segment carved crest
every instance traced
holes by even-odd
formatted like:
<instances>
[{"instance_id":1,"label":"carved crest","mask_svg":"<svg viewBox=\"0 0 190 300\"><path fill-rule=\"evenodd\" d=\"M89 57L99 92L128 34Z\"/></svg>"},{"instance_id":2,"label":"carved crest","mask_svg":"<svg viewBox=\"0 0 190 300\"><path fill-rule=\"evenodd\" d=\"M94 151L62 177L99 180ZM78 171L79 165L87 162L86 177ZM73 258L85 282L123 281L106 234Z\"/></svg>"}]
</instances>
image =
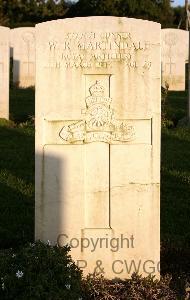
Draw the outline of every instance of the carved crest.
<instances>
[{"instance_id":1,"label":"carved crest","mask_svg":"<svg viewBox=\"0 0 190 300\"><path fill-rule=\"evenodd\" d=\"M69 143L75 143L80 142L84 143L95 142L95 141L111 143L117 141L126 142L132 140L135 136L135 132L134 127L125 121L115 120L114 116L114 112L111 106L112 98L104 96L105 90L103 86L100 81L96 81L89 89L90 96L85 99L86 105L85 118L81 121L77 121L67 126L64 126L60 132L60 137L65 141Z\"/></svg>"}]
</instances>

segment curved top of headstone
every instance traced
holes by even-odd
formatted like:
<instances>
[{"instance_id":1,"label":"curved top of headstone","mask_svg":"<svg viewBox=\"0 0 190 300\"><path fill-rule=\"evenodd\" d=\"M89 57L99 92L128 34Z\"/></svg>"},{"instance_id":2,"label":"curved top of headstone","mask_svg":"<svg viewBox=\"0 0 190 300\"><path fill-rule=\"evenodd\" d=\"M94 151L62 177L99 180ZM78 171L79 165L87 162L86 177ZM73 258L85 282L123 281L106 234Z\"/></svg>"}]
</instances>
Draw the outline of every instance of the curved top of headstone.
<instances>
[{"instance_id":1,"label":"curved top of headstone","mask_svg":"<svg viewBox=\"0 0 190 300\"><path fill-rule=\"evenodd\" d=\"M16 40L19 36L24 34L28 32L28 33L32 33L33 36L35 32L35 27L21 27L17 28L11 29L11 39L12 39L16 38Z\"/></svg>"},{"instance_id":2,"label":"curved top of headstone","mask_svg":"<svg viewBox=\"0 0 190 300\"><path fill-rule=\"evenodd\" d=\"M170 36L172 37L173 35L173 40L175 35L176 39L175 37L176 40L176 43L181 43L180 38L183 39L188 39L189 33L188 31L180 29L170 28L165 28L161 30L161 34L163 38L162 37L162 42L165 42L165 37Z\"/></svg>"},{"instance_id":3,"label":"curved top of headstone","mask_svg":"<svg viewBox=\"0 0 190 300\"><path fill-rule=\"evenodd\" d=\"M156 44L158 43L158 35L160 35L159 31L162 26L158 23L146 20L122 17L104 16L92 16L90 17L82 17L70 18L54 20L36 24L36 31L40 33L39 39L45 39L45 35L47 39L52 39L62 41L62 31L64 28L64 33L70 33L74 32L78 33L87 32L91 33L96 32L118 32L129 32L135 35L138 40L144 40L144 36L146 36L146 40ZM76 37L70 35L68 38L74 39Z\"/></svg>"},{"instance_id":4,"label":"curved top of headstone","mask_svg":"<svg viewBox=\"0 0 190 300\"><path fill-rule=\"evenodd\" d=\"M35 27L20 27L12 29L11 30L11 38L16 38L16 39L21 35L23 35L23 33L28 32L34 34L35 32Z\"/></svg>"},{"instance_id":5,"label":"curved top of headstone","mask_svg":"<svg viewBox=\"0 0 190 300\"><path fill-rule=\"evenodd\" d=\"M157 22L141 19L121 17L109 16L90 16L88 17L79 17L71 18L59 19L43 22L36 24L35 27L39 26L43 26L45 24L55 23L59 22L57 23L79 22L82 20L86 21L90 20L92 20L90 21L99 19L99 21L102 20L106 20L108 21L113 20L117 20L122 22L126 21L135 22L142 22L147 23L145 22L156 24L161 26L161 24ZM27 27L23 27L21 28L25 28Z\"/></svg>"},{"instance_id":6,"label":"curved top of headstone","mask_svg":"<svg viewBox=\"0 0 190 300\"><path fill-rule=\"evenodd\" d=\"M188 33L188 31L186 30L175 28L162 28L162 31L167 32L167 31L171 31L180 33L185 32L183 33Z\"/></svg>"},{"instance_id":7,"label":"curved top of headstone","mask_svg":"<svg viewBox=\"0 0 190 300\"><path fill-rule=\"evenodd\" d=\"M35 40L35 27L19 27L17 28L11 29L11 46L14 46L15 42L18 43L20 43L20 39L24 41L23 42L27 43L28 42L34 42Z\"/></svg>"},{"instance_id":8,"label":"curved top of headstone","mask_svg":"<svg viewBox=\"0 0 190 300\"><path fill-rule=\"evenodd\" d=\"M163 39L162 37L162 42L165 42L165 35L166 37L169 36L173 37L176 36L176 43L179 42L180 44L181 40L180 42L180 37L186 39L188 38L189 34L189 32L185 30L172 28L165 28L161 30L161 32Z\"/></svg>"},{"instance_id":9,"label":"curved top of headstone","mask_svg":"<svg viewBox=\"0 0 190 300\"><path fill-rule=\"evenodd\" d=\"M0 30L3 31L9 31L11 29L9 27L1 26L0 25Z\"/></svg>"},{"instance_id":10,"label":"curved top of headstone","mask_svg":"<svg viewBox=\"0 0 190 300\"><path fill-rule=\"evenodd\" d=\"M122 25L120 24L128 22L133 23L142 23L146 24L146 23L161 27L161 25L160 23L147 20L131 18L122 17L108 16L92 16L88 17L83 17L69 18L53 20L40 23L36 24L35 28L36 27L48 26L50 25L60 23L58 24L78 23L80 24L82 22L96 22L97 19L100 22L102 21L103 23L98 23L101 27L103 30L102 25L106 25L107 24L103 22L117 22L117 25Z\"/></svg>"},{"instance_id":11,"label":"curved top of headstone","mask_svg":"<svg viewBox=\"0 0 190 300\"><path fill-rule=\"evenodd\" d=\"M80 29L80 26L82 23L86 24L86 30L91 30L88 26L89 23L95 23L97 27L100 27L103 31L105 26L110 25L110 22L114 23L118 26L122 26L122 24L125 24L130 22L132 24L141 24L158 27L160 28L161 24L159 23L147 20L131 18L122 17L108 16L92 16L88 17L81 17L69 18L53 20L40 23L36 24L35 28L36 27L42 27L51 25L56 24L62 25L62 24L71 26L73 24L78 24L79 28L75 28L76 30Z\"/></svg>"},{"instance_id":12,"label":"curved top of headstone","mask_svg":"<svg viewBox=\"0 0 190 300\"><path fill-rule=\"evenodd\" d=\"M171 49L172 47L172 51L178 56L185 56L187 60L188 58L188 48L189 32L185 30L172 28L164 28L166 29L162 29L161 32L162 40L161 38L162 44L162 57L166 55L167 57L167 51L164 50L166 49Z\"/></svg>"},{"instance_id":13,"label":"curved top of headstone","mask_svg":"<svg viewBox=\"0 0 190 300\"><path fill-rule=\"evenodd\" d=\"M1 31L0 37L0 41L1 45L3 45L7 46L9 43L9 38L8 38L9 36L10 28L2 26L0 26L0 33Z\"/></svg>"},{"instance_id":14,"label":"curved top of headstone","mask_svg":"<svg viewBox=\"0 0 190 300\"><path fill-rule=\"evenodd\" d=\"M35 30L35 27L19 27L17 28L13 28L10 30L15 32L16 31L19 32L17 31L30 30Z\"/></svg>"}]
</instances>

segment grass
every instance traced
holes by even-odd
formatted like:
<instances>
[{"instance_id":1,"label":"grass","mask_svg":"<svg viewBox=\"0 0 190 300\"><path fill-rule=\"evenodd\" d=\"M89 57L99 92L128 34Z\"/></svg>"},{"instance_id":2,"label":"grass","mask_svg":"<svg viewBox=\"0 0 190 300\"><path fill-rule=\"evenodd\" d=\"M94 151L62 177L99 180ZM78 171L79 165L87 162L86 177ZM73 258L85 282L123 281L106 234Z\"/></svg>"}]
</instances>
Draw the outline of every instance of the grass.
<instances>
[{"instance_id":1,"label":"grass","mask_svg":"<svg viewBox=\"0 0 190 300\"><path fill-rule=\"evenodd\" d=\"M161 234L162 240L169 240L174 243L179 245L190 244L190 232L188 224L190 213L189 197L190 193L190 128L184 128L176 127L178 121L186 115L187 107L187 92L169 92L166 109L167 109L167 118L173 121L175 127L170 129L164 128L162 130L161 167Z\"/></svg>"},{"instance_id":2,"label":"grass","mask_svg":"<svg viewBox=\"0 0 190 300\"><path fill-rule=\"evenodd\" d=\"M2 119L0 122L0 249L11 247L15 247L28 241L32 241L34 236L33 232L34 224L34 127L28 124L21 124L17 125L13 122L8 122ZM31 88L24 90L11 90L10 96L10 107L12 119L17 122L24 121L34 112L34 92Z\"/></svg>"},{"instance_id":3,"label":"grass","mask_svg":"<svg viewBox=\"0 0 190 300\"><path fill-rule=\"evenodd\" d=\"M35 112L35 103L34 99L35 95L35 91L34 88L23 89L19 89L14 88L10 89L10 119L18 123L19 122L23 122L29 119L31 117L29 116L34 116Z\"/></svg>"},{"instance_id":4,"label":"grass","mask_svg":"<svg viewBox=\"0 0 190 300\"><path fill-rule=\"evenodd\" d=\"M162 165L161 172L162 170L161 183L161 233L162 239L169 239L177 243L185 244L190 242L189 218L190 216L190 205L189 201L190 197L190 129L184 128L177 128L173 129L164 129L162 133Z\"/></svg>"},{"instance_id":5,"label":"grass","mask_svg":"<svg viewBox=\"0 0 190 300\"><path fill-rule=\"evenodd\" d=\"M13 89L10 94L10 107L11 119L15 122L0 121L0 249L12 247L16 247L23 244L27 241L32 241L34 236L34 132L34 128L29 120L31 115L34 115L34 89L19 90ZM182 273L190 274L190 264L189 260L190 252L190 229L189 225L190 207L189 201L190 197L190 129L173 127L169 129L165 128L162 131L162 155L161 178L161 238L163 247L162 256L162 267L163 273L172 273L176 278ZM187 94L184 92L170 92L168 99L167 114L176 126L178 120L185 116L187 103ZM178 278L178 284L180 290L180 283Z\"/></svg>"},{"instance_id":6,"label":"grass","mask_svg":"<svg viewBox=\"0 0 190 300\"><path fill-rule=\"evenodd\" d=\"M168 102L167 109L167 117L173 121L175 126L176 126L179 120L186 116L187 110L187 91L183 92L184 91L170 91L168 95L168 97L167 104Z\"/></svg>"},{"instance_id":7,"label":"grass","mask_svg":"<svg viewBox=\"0 0 190 300\"><path fill-rule=\"evenodd\" d=\"M161 260L161 268L162 274L172 274L171 286L178 292L179 298L177 299L184 299L184 295L181 297L185 284L190 281L190 229L189 225L190 207L189 198L190 200L190 128L184 128L176 127L178 121L186 116L187 106L187 92L170 92L168 98L166 106L167 118L173 122L174 127L169 129L165 128L162 129L161 165L161 239L162 243Z\"/></svg>"}]
</instances>

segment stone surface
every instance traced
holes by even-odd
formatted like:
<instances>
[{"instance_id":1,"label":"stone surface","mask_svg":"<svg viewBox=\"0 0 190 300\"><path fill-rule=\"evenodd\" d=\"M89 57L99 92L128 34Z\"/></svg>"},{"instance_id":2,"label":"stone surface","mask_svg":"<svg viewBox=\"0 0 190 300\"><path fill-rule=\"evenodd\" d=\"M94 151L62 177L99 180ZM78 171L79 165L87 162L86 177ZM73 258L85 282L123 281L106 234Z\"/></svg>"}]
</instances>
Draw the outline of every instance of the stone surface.
<instances>
[{"instance_id":1,"label":"stone surface","mask_svg":"<svg viewBox=\"0 0 190 300\"><path fill-rule=\"evenodd\" d=\"M11 52L13 59L13 83L18 86L21 87L25 88L36 85L35 84L35 28L31 27L23 27L21 28L12 29L11 32Z\"/></svg>"},{"instance_id":2,"label":"stone surface","mask_svg":"<svg viewBox=\"0 0 190 300\"><path fill-rule=\"evenodd\" d=\"M159 226L160 141L160 88L161 80L160 27L158 23L133 19L110 17L89 17L52 21L36 25L36 40L37 44L36 59L36 202L36 239L62 244L69 243L72 247L71 254L85 274L99 271L103 268L105 277L128 277L135 271L134 264L128 272L125 264L135 263L140 274L147 275L152 272L154 266L157 277L160 253Z\"/></svg>"},{"instance_id":3,"label":"stone surface","mask_svg":"<svg viewBox=\"0 0 190 300\"><path fill-rule=\"evenodd\" d=\"M188 31L177 29L161 29L161 36L162 44L161 48L162 58L161 57L162 63L162 86L166 87L168 84L170 90L177 90L175 91L185 90L185 75L186 77L185 70L186 70L185 65L188 61L188 51L189 35Z\"/></svg>"},{"instance_id":4,"label":"stone surface","mask_svg":"<svg viewBox=\"0 0 190 300\"><path fill-rule=\"evenodd\" d=\"M9 117L9 54L9 44L10 30L9 28L0 26L0 118L4 118L8 119Z\"/></svg>"}]
</instances>

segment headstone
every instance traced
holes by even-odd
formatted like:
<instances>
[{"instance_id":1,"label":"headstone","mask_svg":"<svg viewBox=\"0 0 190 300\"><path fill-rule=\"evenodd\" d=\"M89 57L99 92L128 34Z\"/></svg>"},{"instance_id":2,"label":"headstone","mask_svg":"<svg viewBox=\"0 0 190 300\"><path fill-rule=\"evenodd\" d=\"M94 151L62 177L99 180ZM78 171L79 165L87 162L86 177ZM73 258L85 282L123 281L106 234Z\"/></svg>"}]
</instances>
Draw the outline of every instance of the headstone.
<instances>
[{"instance_id":1,"label":"headstone","mask_svg":"<svg viewBox=\"0 0 190 300\"><path fill-rule=\"evenodd\" d=\"M188 31L177 29L161 29L161 36L162 44L161 48L162 58L161 57L162 63L162 86L165 87L169 86L169 90L181 91L185 90L185 79L186 75L185 71L186 67L185 66L188 61L189 34Z\"/></svg>"},{"instance_id":2,"label":"headstone","mask_svg":"<svg viewBox=\"0 0 190 300\"><path fill-rule=\"evenodd\" d=\"M161 73L160 50L160 24L141 20L112 17L87 17L46 22L36 26L36 150L36 238L45 241L49 240L62 246L68 243L71 247L71 255L85 273L102 272L107 277L128 277L135 271L134 267L127 269L134 262L140 274L148 275L151 271L158 275L160 249L159 232L160 136L160 77Z\"/></svg>"},{"instance_id":3,"label":"headstone","mask_svg":"<svg viewBox=\"0 0 190 300\"><path fill-rule=\"evenodd\" d=\"M0 26L0 118L10 119L9 118L9 54L9 36L10 30L9 28Z\"/></svg>"},{"instance_id":4,"label":"headstone","mask_svg":"<svg viewBox=\"0 0 190 300\"><path fill-rule=\"evenodd\" d=\"M25 88L30 87L35 85L35 28L31 27L25 27L21 28L11 29L11 42L13 61L13 83L17 86L23 88Z\"/></svg>"}]
</instances>

